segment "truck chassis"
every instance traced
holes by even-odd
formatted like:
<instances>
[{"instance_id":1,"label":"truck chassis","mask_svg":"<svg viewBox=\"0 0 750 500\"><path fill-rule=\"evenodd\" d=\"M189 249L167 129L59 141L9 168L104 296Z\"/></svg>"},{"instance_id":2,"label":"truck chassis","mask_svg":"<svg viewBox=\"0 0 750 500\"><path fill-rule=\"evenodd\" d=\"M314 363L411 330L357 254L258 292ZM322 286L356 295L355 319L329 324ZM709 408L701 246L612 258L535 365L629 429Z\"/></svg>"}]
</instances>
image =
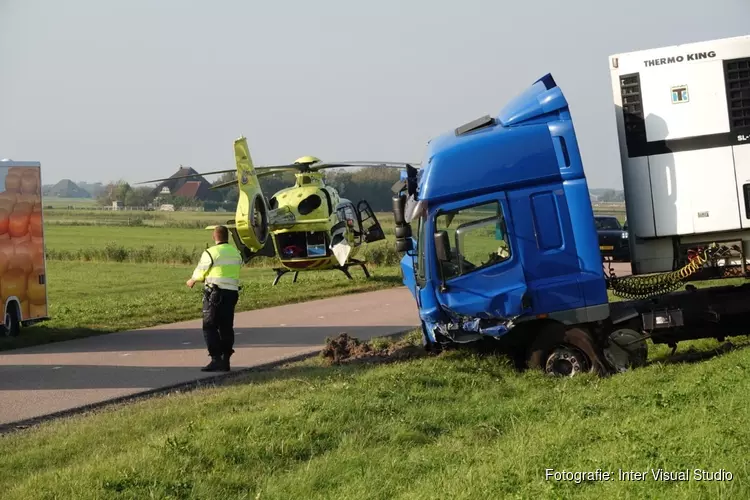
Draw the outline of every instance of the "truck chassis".
<instances>
[{"instance_id":1,"label":"truck chassis","mask_svg":"<svg viewBox=\"0 0 750 500\"><path fill-rule=\"evenodd\" d=\"M541 370L553 375L571 376L583 372L594 372L600 375L609 375L645 365L647 361L647 339L654 344L665 344L671 347L674 355L679 341L713 338L721 342L729 337L750 335L750 284L731 285L702 288L687 283L684 290L667 293L651 298L616 301L610 302L610 314L606 320L588 323L564 323L546 318L540 318L519 322L503 337L483 336L468 332L457 332L449 338L443 334L437 334L437 344L426 345L427 349L440 351L445 347L483 338L499 340L499 346L514 356L518 365Z\"/></svg>"}]
</instances>

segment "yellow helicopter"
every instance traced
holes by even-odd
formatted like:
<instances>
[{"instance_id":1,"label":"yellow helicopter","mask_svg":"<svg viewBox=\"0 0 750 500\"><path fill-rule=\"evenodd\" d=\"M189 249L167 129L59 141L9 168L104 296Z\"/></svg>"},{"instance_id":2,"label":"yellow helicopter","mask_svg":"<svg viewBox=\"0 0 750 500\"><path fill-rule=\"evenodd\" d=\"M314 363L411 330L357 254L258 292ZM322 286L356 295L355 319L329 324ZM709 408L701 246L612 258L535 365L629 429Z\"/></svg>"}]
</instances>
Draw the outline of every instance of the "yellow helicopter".
<instances>
[{"instance_id":1,"label":"yellow helicopter","mask_svg":"<svg viewBox=\"0 0 750 500\"><path fill-rule=\"evenodd\" d=\"M360 266L366 277L370 276L365 262L355 258L363 244L384 240L385 234L368 202L363 199L356 204L342 197L334 187L325 184L321 170L348 167L373 167L406 169L419 163L383 162L347 162L325 163L313 156L300 157L293 164L254 167L244 135L234 141L236 169L224 170L146 181L138 184L145 184L167 180L236 172L237 179L210 187L219 189L237 185L240 191L234 219L224 224L230 231L245 263L257 256L276 256L283 267L273 269L277 272L272 285L277 284L284 274L294 272L294 283L301 271L341 270L350 280L349 266ZM295 184L277 192L267 201L261 189L259 177L295 170ZM205 229L212 229L217 226L209 226Z\"/></svg>"}]
</instances>

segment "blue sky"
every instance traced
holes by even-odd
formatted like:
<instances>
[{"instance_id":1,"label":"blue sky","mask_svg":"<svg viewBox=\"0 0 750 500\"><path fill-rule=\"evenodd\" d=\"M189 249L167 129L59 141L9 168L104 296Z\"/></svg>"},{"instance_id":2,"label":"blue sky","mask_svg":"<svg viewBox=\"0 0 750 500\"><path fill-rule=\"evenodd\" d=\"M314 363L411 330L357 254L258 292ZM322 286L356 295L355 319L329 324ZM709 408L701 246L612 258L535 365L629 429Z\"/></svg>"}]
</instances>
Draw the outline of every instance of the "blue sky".
<instances>
[{"instance_id":1,"label":"blue sky","mask_svg":"<svg viewBox=\"0 0 750 500\"><path fill-rule=\"evenodd\" d=\"M585 0L527 2L416 0L365 2L334 0L303 1L175 0L144 1L48 0L0 0L0 157L42 162L45 184L68 178L78 181L142 180L171 175L181 163L202 171L233 168L232 140L244 133L256 164L288 162L307 154L327 160L421 161L428 139L484 114L496 114L507 100L547 72L552 73L570 101L590 187L622 187L607 58L611 53L749 34L750 4L747 0L681 1L632 0L627 3Z\"/></svg>"}]
</instances>

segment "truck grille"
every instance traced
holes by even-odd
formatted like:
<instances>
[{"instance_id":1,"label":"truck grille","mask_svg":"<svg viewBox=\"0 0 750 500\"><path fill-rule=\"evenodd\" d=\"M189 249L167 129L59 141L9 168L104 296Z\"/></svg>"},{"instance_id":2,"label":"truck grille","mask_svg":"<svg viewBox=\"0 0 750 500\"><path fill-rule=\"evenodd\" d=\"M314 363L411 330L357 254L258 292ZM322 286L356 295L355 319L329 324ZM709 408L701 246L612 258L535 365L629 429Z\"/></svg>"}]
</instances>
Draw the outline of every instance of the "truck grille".
<instances>
[{"instance_id":1,"label":"truck grille","mask_svg":"<svg viewBox=\"0 0 750 500\"><path fill-rule=\"evenodd\" d=\"M646 132L640 80L639 74L620 75L620 82L625 130L627 144L629 149L633 149L646 143Z\"/></svg>"},{"instance_id":2,"label":"truck grille","mask_svg":"<svg viewBox=\"0 0 750 500\"><path fill-rule=\"evenodd\" d=\"M731 128L736 129L750 127L750 57L741 59L727 60L724 64L729 116Z\"/></svg>"}]
</instances>

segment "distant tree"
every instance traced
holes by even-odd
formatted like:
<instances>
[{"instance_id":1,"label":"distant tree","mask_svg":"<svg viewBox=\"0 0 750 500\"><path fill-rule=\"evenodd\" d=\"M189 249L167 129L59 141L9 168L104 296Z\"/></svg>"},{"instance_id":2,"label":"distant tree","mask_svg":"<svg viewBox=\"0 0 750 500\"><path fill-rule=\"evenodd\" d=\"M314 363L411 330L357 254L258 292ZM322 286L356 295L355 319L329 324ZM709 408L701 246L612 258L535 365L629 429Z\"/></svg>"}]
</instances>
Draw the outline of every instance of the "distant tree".
<instances>
[{"instance_id":1,"label":"distant tree","mask_svg":"<svg viewBox=\"0 0 750 500\"><path fill-rule=\"evenodd\" d=\"M197 199L171 195L163 195L158 198L158 204L169 204L173 205L175 209L188 208L198 208L203 206L203 202Z\"/></svg>"},{"instance_id":2,"label":"distant tree","mask_svg":"<svg viewBox=\"0 0 750 500\"><path fill-rule=\"evenodd\" d=\"M152 200L151 193L152 189L147 187L137 187L131 189L126 192L124 200L125 206L134 207L143 207L149 205Z\"/></svg>"},{"instance_id":3,"label":"distant tree","mask_svg":"<svg viewBox=\"0 0 750 500\"><path fill-rule=\"evenodd\" d=\"M104 205L110 205L115 201L120 201L124 203L128 194L132 189L128 183L122 180L115 182L111 182L106 185L103 190L97 198L97 203Z\"/></svg>"},{"instance_id":4,"label":"distant tree","mask_svg":"<svg viewBox=\"0 0 750 500\"><path fill-rule=\"evenodd\" d=\"M599 196L599 201L604 202L611 202L616 201L615 196L615 191L612 189L606 189L608 190L603 190Z\"/></svg>"},{"instance_id":5,"label":"distant tree","mask_svg":"<svg viewBox=\"0 0 750 500\"><path fill-rule=\"evenodd\" d=\"M331 172L327 174L327 182L338 190L341 196L348 199L356 204L361 200L366 199L374 211L391 211L391 186L400 179L399 170L388 168L362 168L358 170L349 172L345 171Z\"/></svg>"},{"instance_id":6,"label":"distant tree","mask_svg":"<svg viewBox=\"0 0 750 500\"><path fill-rule=\"evenodd\" d=\"M239 196L238 189L236 185L228 187L217 190L220 195L220 201L227 202L236 202ZM211 184L214 186L228 182L232 181L236 181L236 172L229 172L221 175L216 181Z\"/></svg>"}]
</instances>

